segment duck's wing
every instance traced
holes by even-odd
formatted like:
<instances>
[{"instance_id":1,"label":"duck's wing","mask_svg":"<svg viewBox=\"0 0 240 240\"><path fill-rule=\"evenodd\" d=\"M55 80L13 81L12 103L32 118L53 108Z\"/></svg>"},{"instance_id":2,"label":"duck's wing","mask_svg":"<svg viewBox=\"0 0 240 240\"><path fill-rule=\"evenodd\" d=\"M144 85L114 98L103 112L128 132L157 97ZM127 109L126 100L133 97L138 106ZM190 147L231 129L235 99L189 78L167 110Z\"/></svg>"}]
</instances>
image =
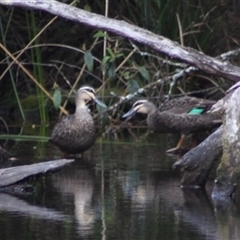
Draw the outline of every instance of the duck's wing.
<instances>
[{"instance_id":1,"label":"duck's wing","mask_svg":"<svg viewBox=\"0 0 240 240\"><path fill-rule=\"evenodd\" d=\"M151 128L157 132L183 133L187 134L192 132L196 132L208 130L221 125L221 121L218 117L211 114L195 115L197 114L174 114L166 111L164 112L159 112L153 115L151 119L148 119L148 123L150 128Z\"/></svg>"},{"instance_id":2,"label":"duck's wing","mask_svg":"<svg viewBox=\"0 0 240 240\"><path fill-rule=\"evenodd\" d=\"M181 114L183 115L178 115L172 118L170 122L169 120L169 127L177 132L183 133L185 134L210 130L221 125L221 120L216 120L214 117L207 114L201 115L197 115Z\"/></svg>"},{"instance_id":3,"label":"duck's wing","mask_svg":"<svg viewBox=\"0 0 240 240\"><path fill-rule=\"evenodd\" d=\"M175 98L170 100L162 104L161 105L159 108L160 111L167 111L176 114L192 113L196 114L201 114L204 112L205 112L210 109L213 104L217 101L204 99L194 97L184 96L185 97ZM196 111L190 112L197 107L198 110Z\"/></svg>"}]
</instances>

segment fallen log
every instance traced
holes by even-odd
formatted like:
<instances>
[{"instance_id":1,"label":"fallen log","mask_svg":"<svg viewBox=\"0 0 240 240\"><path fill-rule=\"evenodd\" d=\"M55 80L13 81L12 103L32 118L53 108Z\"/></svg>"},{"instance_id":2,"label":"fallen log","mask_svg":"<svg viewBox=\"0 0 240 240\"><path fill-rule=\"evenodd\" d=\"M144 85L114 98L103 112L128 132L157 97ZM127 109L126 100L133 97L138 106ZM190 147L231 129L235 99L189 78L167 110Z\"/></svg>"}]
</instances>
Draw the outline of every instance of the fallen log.
<instances>
[{"instance_id":1,"label":"fallen log","mask_svg":"<svg viewBox=\"0 0 240 240\"><path fill-rule=\"evenodd\" d=\"M0 169L0 191L5 191L7 187L8 188L12 190L10 191L14 191L14 190L13 186L18 185L21 181L21 183L31 177L36 176L43 175L47 173L55 171L64 166L73 162L74 162L74 159L59 159L61 160L56 160L28 165L19 166L2 169ZM16 191L19 191L19 187L18 190Z\"/></svg>"},{"instance_id":2,"label":"fallen log","mask_svg":"<svg viewBox=\"0 0 240 240\"><path fill-rule=\"evenodd\" d=\"M240 194L236 190L240 180L240 143L239 145L240 137L240 121L239 123L240 115L240 111L239 107L240 99L240 84L239 82L228 90L228 95L216 104L217 106L213 111L219 111L224 113L223 122L223 129L222 142L223 152L222 156L221 161L217 169L217 174L215 179L214 186L212 194L212 198L238 198L237 194Z\"/></svg>"},{"instance_id":3,"label":"fallen log","mask_svg":"<svg viewBox=\"0 0 240 240\"><path fill-rule=\"evenodd\" d=\"M240 179L240 147L239 143L240 135L240 122L239 124L240 114L239 106L240 98L240 82L238 82L227 91L228 94L224 98L220 100L212 107L211 112L220 112L223 116L223 125L198 146L187 153L178 161L173 166L173 168L183 168L185 171L181 183L182 186L204 186L206 182L215 159L222 155L220 164L217 169L216 176L212 193L212 198L216 200L226 198L239 198L237 190Z\"/></svg>"},{"instance_id":4,"label":"fallen log","mask_svg":"<svg viewBox=\"0 0 240 240\"><path fill-rule=\"evenodd\" d=\"M173 164L173 168L175 169L179 168L185 170L181 180L181 187L203 187L207 180L210 172L216 160L218 160L222 153L222 134L223 130L222 126L221 126L200 144L186 153L182 158Z\"/></svg>"}]
</instances>

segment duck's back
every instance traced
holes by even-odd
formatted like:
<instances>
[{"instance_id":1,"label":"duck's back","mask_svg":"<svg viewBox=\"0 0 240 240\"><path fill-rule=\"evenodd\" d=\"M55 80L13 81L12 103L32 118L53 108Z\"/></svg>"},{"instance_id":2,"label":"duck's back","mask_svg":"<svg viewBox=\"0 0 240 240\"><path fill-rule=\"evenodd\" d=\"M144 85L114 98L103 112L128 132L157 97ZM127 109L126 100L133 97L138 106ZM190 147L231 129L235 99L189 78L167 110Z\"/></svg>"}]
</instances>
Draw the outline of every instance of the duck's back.
<instances>
[{"instance_id":1,"label":"duck's back","mask_svg":"<svg viewBox=\"0 0 240 240\"><path fill-rule=\"evenodd\" d=\"M76 154L81 153L85 151L93 145L95 141L95 129L93 120L87 109L80 109L77 113L63 117L55 126L52 133L51 137L51 141L57 146L64 152L72 154Z\"/></svg>"},{"instance_id":2,"label":"duck's back","mask_svg":"<svg viewBox=\"0 0 240 240\"><path fill-rule=\"evenodd\" d=\"M221 121L216 118L216 116L209 114L198 115L192 114L174 114L170 112L161 112L157 111L148 115L147 122L149 128L154 131L160 133L183 133L187 134L189 133L202 131L209 130L220 125Z\"/></svg>"}]
</instances>

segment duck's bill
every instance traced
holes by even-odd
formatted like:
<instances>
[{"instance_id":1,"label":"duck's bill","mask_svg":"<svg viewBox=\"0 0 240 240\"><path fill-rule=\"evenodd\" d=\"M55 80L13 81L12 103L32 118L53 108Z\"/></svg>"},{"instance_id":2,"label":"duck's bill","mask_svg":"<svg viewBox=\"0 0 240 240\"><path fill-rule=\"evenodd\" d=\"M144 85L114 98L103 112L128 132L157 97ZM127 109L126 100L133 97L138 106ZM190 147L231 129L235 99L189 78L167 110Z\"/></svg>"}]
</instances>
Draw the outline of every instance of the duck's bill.
<instances>
[{"instance_id":1,"label":"duck's bill","mask_svg":"<svg viewBox=\"0 0 240 240\"><path fill-rule=\"evenodd\" d=\"M104 108L107 108L107 106L100 100L96 98L94 98L94 102L100 106Z\"/></svg>"},{"instance_id":2,"label":"duck's bill","mask_svg":"<svg viewBox=\"0 0 240 240\"><path fill-rule=\"evenodd\" d=\"M121 117L124 118L125 118L134 116L136 113L137 112L133 109L130 110Z\"/></svg>"}]
</instances>

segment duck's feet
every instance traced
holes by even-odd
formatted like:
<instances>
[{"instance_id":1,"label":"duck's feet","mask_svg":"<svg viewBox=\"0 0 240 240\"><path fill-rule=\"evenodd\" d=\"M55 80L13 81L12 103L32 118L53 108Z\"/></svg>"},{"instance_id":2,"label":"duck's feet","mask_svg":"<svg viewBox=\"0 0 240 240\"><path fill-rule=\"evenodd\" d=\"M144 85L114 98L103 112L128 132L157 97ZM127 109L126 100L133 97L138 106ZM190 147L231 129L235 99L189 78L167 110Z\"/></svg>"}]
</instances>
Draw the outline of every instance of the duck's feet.
<instances>
[{"instance_id":1,"label":"duck's feet","mask_svg":"<svg viewBox=\"0 0 240 240\"><path fill-rule=\"evenodd\" d=\"M166 150L166 154L173 155L178 155L182 156L183 155L191 149L184 148L180 148L176 147L171 149Z\"/></svg>"},{"instance_id":2,"label":"duck's feet","mask_svg":"<svg viewBox=\"0 0 240 240\"><path fill-rule=\"evenodd\" d=\"M174 147L176 148L173 148L166 150L166 153L173 154L177 154L182 153L183 149L178 147Z\"/></svg>"},{"instance_id":3,"label":"duck's feet","mask_svg":"<svg viewBox=\"0 0 240 240\"><path fill-rule=\"evenodd\" d=\"M184 142L186 136L183 134L182 133L179 141L176 147L168 150L167 149L166 153L171 154L182 154L184 150L183 150L182 146Z\"/></svg>"}]
</instances>

